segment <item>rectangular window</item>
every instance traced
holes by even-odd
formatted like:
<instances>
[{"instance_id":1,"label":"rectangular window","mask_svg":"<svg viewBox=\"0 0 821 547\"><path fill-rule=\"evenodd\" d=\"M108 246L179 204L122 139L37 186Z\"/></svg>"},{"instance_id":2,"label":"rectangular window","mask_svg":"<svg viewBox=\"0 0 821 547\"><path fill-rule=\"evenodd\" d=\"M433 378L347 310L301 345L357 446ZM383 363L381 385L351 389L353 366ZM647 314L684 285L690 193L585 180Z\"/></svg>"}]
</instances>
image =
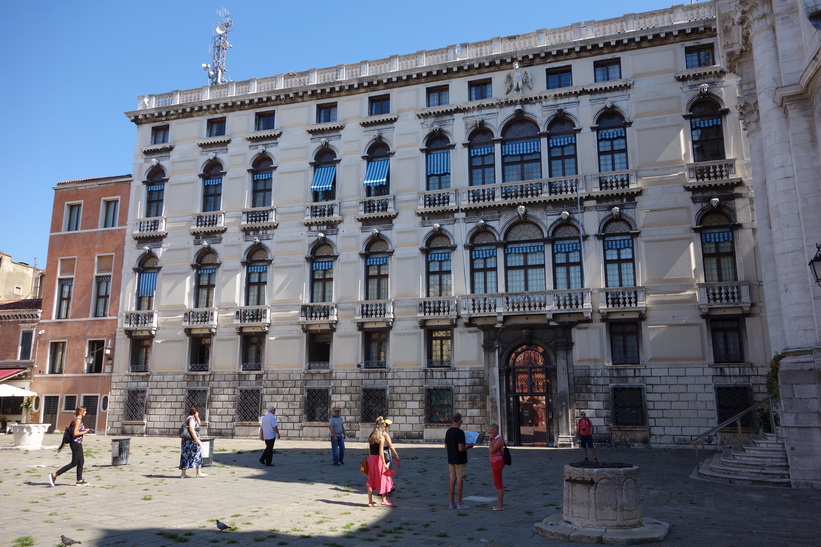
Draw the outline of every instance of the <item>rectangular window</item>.
<instances>
[{"instance_id":1,"label":"rectangular window","mask_svg":"<svg viewBox=\"0 0 821 547\"><path fill-rule=\"evenodd\" d=\"M320 123L337 122L337 103L328 103L326 104L317 105L317 110L316 123Z\"/></svg>"},{"instance_id":2,"label":"rectangular window","mask_svg":"<svg viewBox=\"0 0 821 547\"><path fill-rule=\"evenodd\" d=\"M388 330L364 331L364 368L386 368L387 360Z\"/></svg>"},{"instance_id":3,"label":"rectangular window","mask_svg":"<svg viewBox=\"0 0 821 547\"><path fill-rule=\"evenodd\" d=\"M189 366L189 372L205 372L209 370L211 347L212 340L210 336L191 336L190 341Z\"/></svg>"},{"instance_id":4,"label":"rectangular window","mask_svg":"<svg viewBox=\"0 0 821 547\"><path fill-rule=\"evenodd\" d=\"M330 414L330 390L327 388L309 388L306 390L305 405L305 422L321 422L327 424Z\"/></svg>"},{"instance_id":5,"label":"rectangular window","mask_svg":"<svg viewBox=\"0 0 821 547\"><path fill-rule=\"evenodd\" d=\"M380 416L385 416L388 414L387 399L387 389L383 388L363 388L362 392L361 409L361 422L366 423L372 423Z\"/></svg>"},{"instance_id":6,"label":"rectangular window","mask_svg":"<svg viewBox=\"0 0 821 547\"><path fill-rule=\"evenodd\" d=\"M202 212L209 212L220 211L221 207L222 183L222 176L212 177L214 178L203 179Z\"/></svg>"},{"instance_id":7,"label":"rectangular window","mask_svg":"<svg viewBox=\"0 0 821 547\"><path fill-rule=\"evenodd\" d=\"M426 331L427 337L427 365L430 368L445 367L450 367L452 363L451 361L452 349L452 330L448 329L430 330Z\"/></svg>"},{"instance_id":8,"label":"rectangular window","mask_svg":"<svg viewBox=\"0 0 821 547\"><path fill-rule=\"evenodd\" d=\"M572 86L572 70L570 66L563 66L561 67L546 69L547 85L547 89L558 89Z\"/></svg>"},{"instance_id":9,"label":"rectangular window","mask_svg":"<svg viewBox=\"0 0 821 547\"><path fill-rule=\"evenodd\" d=\"M389 265L387 256L380 257L374 256L366 259L366 300L383 300L388 298Z\"/></svg>"},{"instance_id":10,"label":"rectangular window","mask_svg":"<svg viewBox=\"0 0 821 547\"><path fill-rule=\"evenodd\" d=\"M332 335L329 333L310 333L308 336L308 370L325 370L330 368L330 362Z\"/></svg>"},{"instance_id":11,"label":"rectangular window","mask_svg":"<svg viewBox=\"0 0 821 547\"><path fill-rule=\"evenodd\" d=\"M169 125L163 125L161 126L155 126L151 128L151 135L150 144L153 145L164 144L168 143L169 139Z\"/></svg>"},{"instance_id":12,"label":"rectangular window","mask_svg":"<svg viewBox=\"0 0 821 547\"><path fill-rule=\"evenodd\" d=\"M719 424L732 418L753 405L751 387L744 385L730 385L728 386L715 386L716 394L717 420ZM754 427L755 423L753 417L753 413L747 413L741 420L742 427Z\"/></svg>"},{"instance_id":13,"label":"rectangular window","mask_svg":"<svg viewBox=\"0 0 821 547\"><path fill-rule=\"evenodd\" d=\"M105 340L89 340L87 343L87 351L84 357L87 362L90 357L91 363L85 362L85 372L88 374L99 374L103 372L103 365L105 358Z\"/></svg>"},{"instance_id":14,"label":"rectangular window","mask_svg":"<svg viewBox=\"0 0 821 547\"><path fill-rule=\"evenodd\" d=\"M262 404L262 389L241 389L238 390L236 414L236 422L258 422L261 414Z\"/></svg>"},{"instance_id":15,"label":"rectangular window","mask_svg":"<svg viewBox=\"0 0 821 547\"><path fill-rule=\"evenodd\" d=\"M64 397L63 412L74 412L77 407L77 395L65 395Z\"/></svg>"},{"instance_id":16,"label":"rectangular window","mask_svg":"<svg viewBox=\"0 0 821 547\"><path fill-rule=\"evenodd\" d=\"M702 67L706 67L715 65L713 44L707 44L705 45L693 46L685 48L685 57L686 69L690 69Z\"/></svg>"},{"instance_id":17,"label":"rectangular window","mask_svg":"<svg viewBox=\"0 0 821 547\"><path fill-rule=\"evenodd\" d=\"M612 363L615 365L636 364L640 364L639 345L639 326L635 323L610 323L609 328Z\"/></svg>"},{"instance_id":18,"label":"rectangular window","mask_svg":"<svg viewBox=\"0 0 821 547\"><path fill-rule=\"evenodd\" d=\"M271 130L275 129L275 112L271 111L267 112L256 113L255 118L255 131L260 131Z\"/></svg>"},{"instance_id":19,"label":"rectangular window","mask_svg":"<svg viewBox=\"0 0 821 547\"><path fill-rule=\"evenodd\" d=\"M152 338L132 338L130 346L130 372L135 373L148 372L148 368Z\"/></svg>"},{"instance_id":20,"label":"rectangular window","mask_svg":"<svg viewBox=\"0 0 821 547\"><path fill-rule=\"evenodd\" d=\"M613 424L617 426L642 426L646 425L643 387L637 386L617 386L612 388L613 414Z\"/></svg>"},{"instance_id":21,"label":"rectangular window","mask_svg":"<svg viewBox=\"0 0 821 547\"><path fill-rule=\"evenodd\" d=\"M58 296L57 307L55 311L55 319L68 319L70 315L70 311L73 289L73 279L58 279Z\"/></svg>"},{"instance_id":22,"label":"rectangular window","mask_svg":"<svg viewBox=\"0 0 821 547\"><path fill-rule=\"evenodd\" d=\"M211 119L207 121L207 137L213 137L224 136L226 133L226 118L217 118L215 119Z\"/></svg>"},{"instance_id":23,"label":"rectangular window","mask_svg":"<svg viewBox=\"0 0 821 547\"><path fill-rule=\"evenodd\" d=\"M146 410L146 399L147 393L145 389L128 389L126 397L123 419L126 421L141 421L145 420Z\"/></svg>"},{"instance_id":24,"label":"rectangular window","mask_svg":"<svg viewBox=\"0 0 821 547\"><path fill-rule=\"evenodd\" d=\"M65 362L65 358L66 342L51 342L49 348L49 358L47 374L63 374Z\"/></svg>"},{"instance_id":25,"label":"rectangular window","mask_svg":"<svg viewBox=\"0 0 821 547\"><path fill-rule=\"evenodd\" d=\"M742 336L742 328L740 320L736 319L710 320L710 330L712 343L713 359L715 363L735 363L744 361L744 356Z\"/></svg>"},{"instance_id":26,"label":"rectangular window","mask_svg":"<svg viewBox=\"0 0 821 547\"><path fill-rule=\"evenodd\" d=\"M448 86L438 86L436 87L428 88L426 91L426 103L427 107L443 106L449 104L449 90Z\"/></svg>"},{"instance_id":27,"label":"rectangular window","mask_svg":"<svg viewBox=\"0 0 821 547\"><path fill-rule=\"evenodd\" d=\"M95 300L93 314L94 317L106 317L108 313L111 285L111 276L95 276Z\"/></svg>"},{"instance_id":28,"label":"rectangular window","mask_svg":"<svg viewBox=\"0 0 821 547\"><path fill-rule=\"evenodd\" d=\"M51 424L47 431L49 433L54 432L57 427L57 415L59 411L59 395L47 395L43 397L43 410L42 423Z\"/></svg>"},{"instance_id":29,"label":"rectangular window","mask_svg":"<svg viewBox=\"0 0 821 547\"><path fill-rule=\"evenodd\" d=\"M257 333L248 333L242 335L241 342L242 359L241 364L242 371L258 371L262 370L264 342L265 336Z\"/></svg>"},{"instance_id":30,"label":"rectangular window","mask_svg":"<svg viewBox=\"0 0 821 547\"><path fill-rule=\"evenodd\" d=\"M427 254L427 297L435 297L448 296L452 294L452 287L451 254L448 250L444 252L432 250Z\"/></svg>"},{"instance_id":31,"label":"rectangular window","mask_svg":"<svg viewBox=\"0 0 821 547\"><path fill-rule=\"evenodd\" d=\"M270 207L272 203L272 172L270 171L263 172L254 174L252 185L252 198L251 207L255 208Z\"/></svg>"},{"instance_id":32,"label":"rectangular window","mask_svg":"<svg viewBox=\"0 0 821 547\"><path fill-rule=\"evenodd\" d=\"M82 205L77 203L73 204L69 204L66 206L65 231L76 231L80 230Z\"/></svg>"},{"instance_id":33,"label":"rectangular window","mask_svg":"<svg viewBox=\"0 0 821 547\"><path fill-rule=\"evenodd\" d=\"M599 82L612 81L621 79L621 72L620 59L611 59L594 62L594 78L595 82Z\"/></svg>"},{"instance_id":34,"label":"rectangular window","mask_svg":"<svg viewBox=\"0 0 821 547\"><path fill-rule=\"evenodd\" d=\"M432 388L425 389L425 423L432 424L450 424L453 412L453 392L451 388Z\"/></svg>"},{"instance_id":35,"label":"rectangular window","mask_svg":"<svg viewBox=\"0 0 821 547\"><path fill-rule=\"evenodd\" d=\"M145 216L148 218L160 217L163 215L164 203L164 183L154 183L146 185L146 203Z\"/></svg>"},{"instance_id":36,"label":"rectangular window","mask_svg":"<svg viewBox=\"0 0 821 547\"><path fill-rule=\"evenodd\" d=\"M468 88L469 101L473 101L492 98L493 95L492 90L492 80L488 79L470 82L469 81Z\"/></svg>"},{"instance_id":37,"label":"rectangular window","mask_svg":"<svg viewBox=\"0 0 821 547\"><path fill-rule=\"evenodd\" d=\"M333 302L333 292L334 262L331 260L318 260L312 263L311 276L311 303Z\"/></svg>"},{"instance_id":38,"label":"rectangular window","mask_svg":"<svg viewBox=\"0 0 821 547\"><path fill-rule=\"evenodd\" d=\"M372 116L390 113L390 95L381 95L383 96L371 97L369 99L368 112L369 116Z\"/></svg>"},{"instance_id":39,"label":"rectangular window","mask_svg":"<svg viewBox=\"0 0 821 547\"><path fill-rule=\"evenodd\" d=\"M25 361L31 359L32 353L33 338L34 332L33 330L22 330L20 334L18 353L18 360Z\"/></svg>"},{"instance_id":40,"label":"rectangular window","mask_svg":"<svg viewBox=\"0 0 821 547\"><path fill-rule=\"evenodd\" d=\"M109 199L107 200L103 200L102 209L101 228L112 228L117 227L118 221L119 199Z\"/></svg>"},{"instance_id":41,"label":"rectangular window","mask_svg":"<svg viewBox=\"0 0 821 547\"><path fill-rule=\"evenodd\" d=\"M208 388L188 388L186 396L186 402L184 410L184 415L187 415L190 408L194 405L199 410L201 421L207 421L208 411Z\"/></svg>"}]
</instances>

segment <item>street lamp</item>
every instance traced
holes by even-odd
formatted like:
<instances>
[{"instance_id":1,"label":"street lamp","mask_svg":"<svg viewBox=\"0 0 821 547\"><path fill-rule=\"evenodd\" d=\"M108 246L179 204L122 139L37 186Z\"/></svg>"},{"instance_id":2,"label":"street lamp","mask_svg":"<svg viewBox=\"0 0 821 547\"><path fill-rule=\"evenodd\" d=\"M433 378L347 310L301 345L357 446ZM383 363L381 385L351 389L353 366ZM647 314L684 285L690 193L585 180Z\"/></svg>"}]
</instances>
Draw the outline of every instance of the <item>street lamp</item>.
<instances>
[{"instance_id":1,"label":"street lamp","mask_svg":"<svg viewBox=\"0 0 821 547\"><path fill-rule=\"evenodd\" d=\"M86 355L85 360L86 365L90 367L95 361L95 356L98 352L103 351L106 355L110 355L112 349L111 346L103 346L91 351Z\"/></svg>"},{"instance_id":2,"label":"street lamp","mask_svg":"<svg viewBox=\"0 0 821 547\"><path fill-rule=\"evenodd\" d=\"M814 275L816 283L821 287L821 244L816 243L817 250L816 254L808 264L812 271Z\"/></svg>"}]
</instances>

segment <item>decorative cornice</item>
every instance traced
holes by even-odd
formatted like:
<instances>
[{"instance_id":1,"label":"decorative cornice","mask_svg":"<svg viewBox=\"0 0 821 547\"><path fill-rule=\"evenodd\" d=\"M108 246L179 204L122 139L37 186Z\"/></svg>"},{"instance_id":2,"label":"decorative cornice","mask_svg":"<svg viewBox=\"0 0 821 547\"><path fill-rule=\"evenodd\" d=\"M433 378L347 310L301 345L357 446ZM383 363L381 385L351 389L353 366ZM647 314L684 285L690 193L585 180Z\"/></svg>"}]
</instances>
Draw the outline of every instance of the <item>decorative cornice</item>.
<instances>
[{"instance_id":1,"label":"decorative cornice","mask_svg":"<svg viewBox=\"0 0 821 547\"><path fill-rule=\"evenodd\" d=\"M220 136L218 137L212 137L197 141L197 145L201 147L208 147L221 145L230 143L232 138L225 136Z\"/></svg>"},{"instance_id":2,"label":"decorative cornice","mask_svg":"<svg viewBox=\"0 0 821 547\"><path fill-rule=\"evenodd\" d=\"M385 114L383 115L369 117L359 122L362 127L374 126L375 125L394 123L398 120L398 114Z\"/></svg>"},{"instance_id":3,"label":"decorative cornice","mask_svg":"<svg viewBox=\"0 0 821 547\"><path fill-rule=\"evenodd\" d=\"M148 146L142 148L142 153L145 155L154 155L171 152L174 148L174 145L169 143L160 144Z\"/></svg>"},{"instance_id":4,"label":"decorative cornice","mask_svg":"<svg viewBox=\"0 0 821 547\"><path fill-rule=\"evenodd\" d=\"M250 134L245 137L249 141L254 141L268 139L274 140L277 139L281 136L282 132L281 130L269 130L267 131L263 131L255 132Z\"/></svg>"},{"instance_id":5,"label":"decorative cornice","mask_svg":"<svg viewBox=\"0 0 821 547\"><path fill-rule=\"evenodd\" d=\"M678 81L684 81L708 78L716 79L722 77L726 74L726 70L720 66L712 66L708 67L701 67L675 72L675 79Z\"/></svg>"},{"instance_id":6,"label":"decorative cornice","mask_svg":"<svg viewBox=\"0 0 821 547\"><path fill-rule=\"evenodd\" d=\"M311 134L335 131L340 131L345 128L345 124L341 122L328 122L326 123L318 124L306 127L306 131Z\"/></svg>"}]
</instances>

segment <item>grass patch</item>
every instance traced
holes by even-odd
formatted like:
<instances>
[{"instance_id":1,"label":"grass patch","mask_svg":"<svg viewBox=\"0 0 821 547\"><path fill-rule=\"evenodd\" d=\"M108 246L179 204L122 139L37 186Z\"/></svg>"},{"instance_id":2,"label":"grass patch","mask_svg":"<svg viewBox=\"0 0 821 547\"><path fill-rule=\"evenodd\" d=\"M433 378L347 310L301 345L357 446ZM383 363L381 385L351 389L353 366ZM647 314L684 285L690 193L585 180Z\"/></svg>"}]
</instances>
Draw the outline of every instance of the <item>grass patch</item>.
<instances>
[{"instance_id":1,"label":"grass patch","mask_svg":"<svg viewBox=\"0 0 821 547\"><path fill-rule=\"evenodd\" d=\"M153 498L154 497L150 495L146 495L141 498L144 501L151 501Z\"/></svg>"},{"instance_id":2,"label":"grass patch","mask_svg":"<svg viewBox=\"0 0 821 547\"><path fill-rule=\"evenodd\" d=\"M29 536L23 536L18 538L11 544L15 547L30 547L35 545L35 541L33 537Z\"/></svg>"},{"instance_id":3,"label":"grass patch","mask_svg":"<svg viewBox=\"0 0 821 547\"><path fill-rule=\"evenodd\" d=\"M189 541L188 538L181 534L174 532L163 531L161 532L156 532L156 536L157 535L166 539L180 543L185 543Z\"/></svg>"}]
</instances>

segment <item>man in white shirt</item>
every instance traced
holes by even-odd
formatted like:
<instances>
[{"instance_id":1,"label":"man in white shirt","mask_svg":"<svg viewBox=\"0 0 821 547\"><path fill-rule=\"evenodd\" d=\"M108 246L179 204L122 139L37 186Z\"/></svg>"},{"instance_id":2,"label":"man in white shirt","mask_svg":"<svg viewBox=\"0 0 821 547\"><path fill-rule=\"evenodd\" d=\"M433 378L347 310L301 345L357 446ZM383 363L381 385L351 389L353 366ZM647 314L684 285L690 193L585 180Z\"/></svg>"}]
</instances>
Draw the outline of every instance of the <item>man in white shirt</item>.
<instances>
[{"instance_id":1,"label":"man in white shirt","mask_svg":"<svg viewBox=\"0 0 821 547\"><path fill-rule=\"evenodd\" d=\"M280 436L278 429L278 422L275 413L275 405L268 405L268 413L262 418L260 430L260 440L264 440L266 447L258 461L265 466L272 466L272 459L274 446L275 442Z\"/></svg>"},{"instance_id":2,"label":"man in white shirt","mask_svg":"<svg viewBox=\"0 0 821 547\"><path fill-rule=\"evenodd\" d=\"M336 466L344 465L345 445L344 441L345 435L344 422L339 408L334 408L333 415L329 421L329 425L330 437L332 448L333 465Z\"/></svg>"}]
</instances>

